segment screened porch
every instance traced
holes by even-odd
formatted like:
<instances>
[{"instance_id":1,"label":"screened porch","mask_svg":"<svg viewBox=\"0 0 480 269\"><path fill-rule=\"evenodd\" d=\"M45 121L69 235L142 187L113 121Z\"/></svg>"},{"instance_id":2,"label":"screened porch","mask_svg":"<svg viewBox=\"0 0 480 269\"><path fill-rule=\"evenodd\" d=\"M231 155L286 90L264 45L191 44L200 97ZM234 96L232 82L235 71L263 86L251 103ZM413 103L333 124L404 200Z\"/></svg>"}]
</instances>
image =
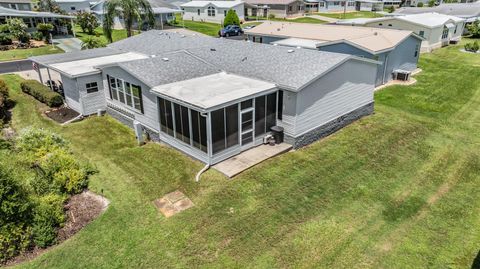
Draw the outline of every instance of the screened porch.
<instances>
[{"instance_id":1,"label":"screened porch","mask_svg":"<svg viewBox=\"0 0 480 269\"><path fill-rule=\"evenodd\" d=\"M210 164L214 164L255 146L262 144L265 136L282 116L282 106L283 92L278 90L274 84L223 73L219 73L205 77L174 83L153 88L152 92L157 95L160 126L160 139L194 157Z\"/></svg>"}]
</instances>

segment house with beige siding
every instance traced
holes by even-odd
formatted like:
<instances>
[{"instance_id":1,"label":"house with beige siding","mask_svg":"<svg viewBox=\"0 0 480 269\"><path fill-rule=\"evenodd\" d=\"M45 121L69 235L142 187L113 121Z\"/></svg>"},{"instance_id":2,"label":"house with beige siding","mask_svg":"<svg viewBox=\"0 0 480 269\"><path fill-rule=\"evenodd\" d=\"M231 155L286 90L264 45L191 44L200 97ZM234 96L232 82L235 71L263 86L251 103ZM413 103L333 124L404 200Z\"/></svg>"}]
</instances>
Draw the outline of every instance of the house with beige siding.
<instances>
[{"instance_id":1,"label":"house with beige siding","mask_svg":"<svg viewBox=\"0 0 480 269\"><path fill-rule=\"evenodd\" d=\"M406 15L402 16L365 19L355 19L338 21L337 24L342 25L360 26L381 28L388 29L395 29L412 31L424 39L421 46L421 52L430 52L435 49L449 45L451 43L456 43L460 41L465 25L465 20L461 18L453 16L436 13L422 13L420 14Z\"/></svg>"},{"instance_id":2,"label":"house with beige siding","mask_svg":"<svg viewBox=\"0 0 480 269\"><path fill-rule=\"evenodd\" d=\"M245 0L245 2L255 7L248 7L246 16L261 17L267 17L271 14L278 18L283 18L303 16L305 12L305 2L302 0Z\"/></svg>"},{"instance_id":3,"label":"house with beige siding","mask_svg":"<svg viewBox=\"0 0 480 269\"><path fill-rule=\"evenodd\" d=\"M244 2L240 1L200 1L194 0L180 5L183 12L183 20L201 21L219 23L223 23L226 15L229 10L233 10L237 15L241 21L245 21L244 14Z\"/></svg>"}]
</instances>

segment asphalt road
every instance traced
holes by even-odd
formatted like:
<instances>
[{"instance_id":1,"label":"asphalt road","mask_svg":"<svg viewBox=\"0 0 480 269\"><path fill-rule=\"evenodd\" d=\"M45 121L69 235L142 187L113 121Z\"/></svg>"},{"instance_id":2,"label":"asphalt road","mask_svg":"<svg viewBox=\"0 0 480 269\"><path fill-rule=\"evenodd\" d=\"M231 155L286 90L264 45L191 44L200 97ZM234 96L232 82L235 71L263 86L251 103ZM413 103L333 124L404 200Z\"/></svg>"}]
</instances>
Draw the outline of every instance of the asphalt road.
<instances>
[{"instance_id":1,"label":"asphalt road","mask_svg":"<svg viewBox=\"0 0 480 269\"><path fill-rule=\"evenodd\" d=\"M33 69L32 64L30 60L19 60L17 61L0 62L0 74L10 73L15 72L24 71Z\"/></svg>"}]
</instances>

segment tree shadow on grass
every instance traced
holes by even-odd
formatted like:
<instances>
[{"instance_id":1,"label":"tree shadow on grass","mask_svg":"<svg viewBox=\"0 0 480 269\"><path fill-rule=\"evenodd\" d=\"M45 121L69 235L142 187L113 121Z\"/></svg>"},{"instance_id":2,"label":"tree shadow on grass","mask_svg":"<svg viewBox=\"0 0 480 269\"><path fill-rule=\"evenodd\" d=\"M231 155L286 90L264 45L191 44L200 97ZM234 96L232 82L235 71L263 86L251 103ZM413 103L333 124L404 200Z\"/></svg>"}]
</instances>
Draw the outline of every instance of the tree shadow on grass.
<instances>
[{"instance_id":1,"label":"tree shadow on grass","mask_svg":"<svg viewBox=\"0 0 480 269\"><path fill-rule=\"evenodd\" d=\"M472 266L471 264L471 269L480 269L480 250L477 254L477 255L473 261Z\"/></svg>"}]
</instances>

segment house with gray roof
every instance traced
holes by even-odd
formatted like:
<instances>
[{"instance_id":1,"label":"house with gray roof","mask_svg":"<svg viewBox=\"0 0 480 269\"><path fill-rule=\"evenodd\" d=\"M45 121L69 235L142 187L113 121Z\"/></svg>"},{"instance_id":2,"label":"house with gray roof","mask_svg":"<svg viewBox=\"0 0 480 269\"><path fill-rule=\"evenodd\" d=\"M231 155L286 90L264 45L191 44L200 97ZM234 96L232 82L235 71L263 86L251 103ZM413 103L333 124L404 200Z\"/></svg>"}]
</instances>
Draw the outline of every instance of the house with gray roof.
<instances>
[{"instance_id":1,"label":"house with gray roof","mask_svg":"<svg viewBox=\"0 0 480 269\"><path fill-rule=\"evenodd\" d=\"M49 23L53 24L55 28L55 32L63 34L68 34L68 27L65 25L70 21L73 26L73 21L74 17L72 16L65 15L48 12L38 12L27 10L22 10L18 9L6 8L0 5L0 24L5 23L7 19L16 18L23 20L27 27L27 31L32 32L36 31L37 24L42 23Z\"/></svg>"},{"instance_id":2,"label":"house with gray roof","mask_svg":"<svg viewBox=\"0 0 480 269\"><path fill-rule=\"evenodd\" d=\"M152 30L112 44L105 48L55 55L38 56L29 58L40 67L45 67L51 72L60 73L64 88L66 104L83 115L89 115L104 110L113 117L134 129L138 137L148 136L153 140L165 143L209 165L214 164L264 143L274 125L284 129L284 141L296 148L309 144L339 129L357 119L373 112L373 94L377 71L377 61L351 55L222 39Z\"/></svg>"},{"instance_id":3,"label":"house with gray roof","mask_svg":"<svg viewBox=\"0 0 480 269\"><path fill-rule=\"evenodd\" d=\"M20 10L31 11L32 9L32 1L30 0L0 0L0 7L8 8L11 9Z\"/></svg>"}]
</instances>

